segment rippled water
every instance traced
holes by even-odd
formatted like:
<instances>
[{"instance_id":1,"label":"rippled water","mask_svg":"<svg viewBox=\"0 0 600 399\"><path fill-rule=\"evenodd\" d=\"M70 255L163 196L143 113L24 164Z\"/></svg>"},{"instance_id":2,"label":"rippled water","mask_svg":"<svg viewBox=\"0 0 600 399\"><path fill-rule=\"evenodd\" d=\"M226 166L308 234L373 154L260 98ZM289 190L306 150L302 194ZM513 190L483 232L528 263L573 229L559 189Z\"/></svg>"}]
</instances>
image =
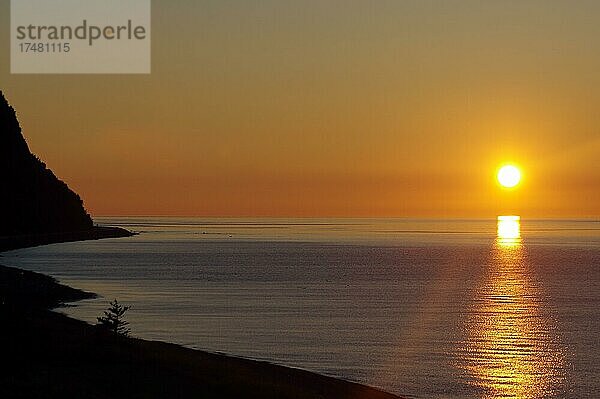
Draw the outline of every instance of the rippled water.
<instances>
[{"instance_id":1,"label":"rippled water","mask_svg":"<svg viewBox=\"0 0 600 399\"><path fill-rule=\"evenodd\" d=\"M10 252L0 258L0 263L48 273L73 286L104 295L63 311L91 322L113 297L133 306L128 317L136 336L182 343L187 346L276 362L374 385L412 398L596 398L600 389L600 223L594 221L556 221L472 220L273 220L153 219L105 220L144 232L135 238L64 244Z\"/></svg>"}]
</instances>

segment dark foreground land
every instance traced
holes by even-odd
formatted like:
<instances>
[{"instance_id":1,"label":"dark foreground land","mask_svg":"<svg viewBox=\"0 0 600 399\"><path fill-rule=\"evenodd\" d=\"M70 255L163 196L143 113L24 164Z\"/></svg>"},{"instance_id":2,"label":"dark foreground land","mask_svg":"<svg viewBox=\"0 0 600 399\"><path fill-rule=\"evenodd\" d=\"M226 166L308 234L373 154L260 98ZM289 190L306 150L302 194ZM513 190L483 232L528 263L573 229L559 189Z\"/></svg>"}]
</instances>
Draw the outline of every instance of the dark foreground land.
<instances>
[{"instance_id":1,"label":"dark foreground land","mask_svg":"<svg viewBox=\"0 0 600 399\"><path fill-rule=\"evenodd\" d=\"M172 344L116 336L99 328L48 310L66 302L89 298L95 295L58 284L53 278L41 274L0 266L0 340L2 347L2 372L0 376L0 398L270 398L315 398L390 399L398 397L365 386L286 367L188 349Z\"/></svg>"}]
</instances>

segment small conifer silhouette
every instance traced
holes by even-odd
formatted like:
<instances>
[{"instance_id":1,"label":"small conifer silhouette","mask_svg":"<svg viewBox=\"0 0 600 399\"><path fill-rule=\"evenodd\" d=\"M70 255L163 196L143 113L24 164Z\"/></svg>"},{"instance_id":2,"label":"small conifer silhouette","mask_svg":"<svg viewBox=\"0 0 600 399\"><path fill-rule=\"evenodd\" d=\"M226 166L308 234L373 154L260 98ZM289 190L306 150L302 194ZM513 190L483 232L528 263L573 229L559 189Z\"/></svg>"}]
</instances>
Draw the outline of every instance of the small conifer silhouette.
<instances>
[{"instance_id":1,"label":"small conifer silhouette","mask_svg":"<svg viewBox=\"0 0 600 399\"><path fill-rule=\"evenodd\" d=\"M130 328L126 327L130 324L124 320L124 315L130 308L130 306L124 306L118 303L116 299L110 303L109 308L105 311L103 316L97 318L99 325L100 325L118 335L124 336L128 336L130 332Z\"/></svg>"}]
</instances>

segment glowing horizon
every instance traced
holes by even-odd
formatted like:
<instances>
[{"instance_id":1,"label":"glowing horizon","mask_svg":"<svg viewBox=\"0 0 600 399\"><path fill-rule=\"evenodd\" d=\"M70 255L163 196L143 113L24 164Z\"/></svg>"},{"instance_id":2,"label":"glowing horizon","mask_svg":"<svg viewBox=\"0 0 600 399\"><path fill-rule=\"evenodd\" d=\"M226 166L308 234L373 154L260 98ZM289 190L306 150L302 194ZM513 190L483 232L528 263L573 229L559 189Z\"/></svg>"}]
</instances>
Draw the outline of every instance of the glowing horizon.
<instances>
[{"instance_id":1,"label":"glowing horizon","mask_svg":"<svg viewBox=\"0 0 600 399\"><path fill-rule=\"evenodd\" d=\"M93 216L354 217L491 217L510 212L526 217L600 217L600 140L598 136L600 92L595 91L600 54L596 49L600 26L588 17L600 14L600 3L572 4L443 2L434 6L421 2L313 2L310 7L292 2L159 2L153 4L152 75L10 75L7 62L0 63L1 88L15 108L32 151L79 194ZM524 177L516 189L499 187L494 175L499 165L515 160ZM8 25L9 3L3 2L0 11ZM9 49L9 37L0 37L0 47Z\"/></svg>"}]
</instances>

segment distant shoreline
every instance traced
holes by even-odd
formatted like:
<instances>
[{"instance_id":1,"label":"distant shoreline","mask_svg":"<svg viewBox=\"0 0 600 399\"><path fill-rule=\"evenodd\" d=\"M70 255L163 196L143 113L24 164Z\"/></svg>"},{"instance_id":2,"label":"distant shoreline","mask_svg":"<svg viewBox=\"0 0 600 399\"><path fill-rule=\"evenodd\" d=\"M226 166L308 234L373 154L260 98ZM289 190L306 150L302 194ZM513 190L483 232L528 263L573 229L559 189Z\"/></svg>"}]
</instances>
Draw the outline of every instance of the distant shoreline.
<instances>
[{"instance_id":1,"label":"distant shoreline","mask_svg":"<svg viewBox=\"0 0 600 399\"><path fill-rule=\"evenodd\" d=\"M89 293L60 284L52 277L11 267L0 266L0 324L12 327L0 329L0 342L11 343L3 349L3 358L11 371L0 376L0 394L3 398L26 397L62 398L88 396L98 398L185 398L192 397L215 398L282 398L399 399L399 397L367 386L298 369L268 363L190 349L175 344L116 336L84 322L49 310L66 303L94 297L95 293ZM120 228L96 227L90 231L54 234L28 235L13 237L0 237L0 252L54 243L108 238L127 237L135 234Z\"/></svg>"},{"instance_id":2,"label":"distant shoreline","mask_svg":"<svg viewBox=\"0 0 600 399\"><path fill-rule=\"evenodd\" d=\"M136 234L125 229L117 227L110 227L96 226L91 229L79 231L50 233L28 234L0 237L0 252L52 244L56 243L60 243L81 241L96 240L108 238L121 238L134 236Z\"/></svg>"}]
</instances>

